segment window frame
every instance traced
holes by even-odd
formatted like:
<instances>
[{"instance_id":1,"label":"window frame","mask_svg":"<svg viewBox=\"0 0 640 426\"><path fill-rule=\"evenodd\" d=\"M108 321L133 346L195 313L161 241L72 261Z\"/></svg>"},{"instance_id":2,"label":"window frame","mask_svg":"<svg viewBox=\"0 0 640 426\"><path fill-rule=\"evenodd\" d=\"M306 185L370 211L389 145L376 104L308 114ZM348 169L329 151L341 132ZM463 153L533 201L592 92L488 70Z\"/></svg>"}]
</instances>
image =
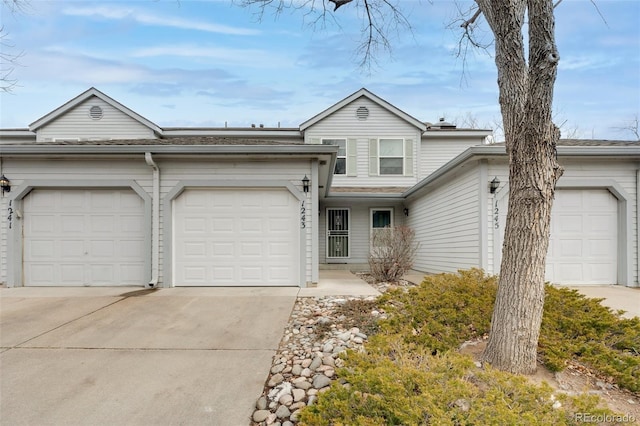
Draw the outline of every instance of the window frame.
<instances>
[{"instance_id":1,"label":"window frame","mask_svg":"<svg viewBox=\"0 0 640 426\"><path fill-rule=\"evenodd\" d=\"M379 176L405 176L406 167L405 164L406 159L405 144L405 138L386 137L384 138L378 138L378 159L377 163ZM382 156L381 149L381 141L396 141L401 144L402 154L401 156ZM381 160L383 159L401 159L402 162L401 167L402 169L400 173L382 173Z\"/></svg>"},{"instance_id":2,"label":"window frame","mask_svg":"<svg viewBox=\"0 0 640 426\"><path fill-rule=\"evenodd\" d=\"M344 155L340 155L338 150L336 157L336 167L338 160L342 159L344 162L344 173L336 173L334 166L333 175L336 176L348 176L349 171L348 168L348 138L344 137L334 137L330 138L321 138L321 144L326 145L337 145L333 143L325 143L325 141L344 141Z\"/></svg>"}]
</instances>

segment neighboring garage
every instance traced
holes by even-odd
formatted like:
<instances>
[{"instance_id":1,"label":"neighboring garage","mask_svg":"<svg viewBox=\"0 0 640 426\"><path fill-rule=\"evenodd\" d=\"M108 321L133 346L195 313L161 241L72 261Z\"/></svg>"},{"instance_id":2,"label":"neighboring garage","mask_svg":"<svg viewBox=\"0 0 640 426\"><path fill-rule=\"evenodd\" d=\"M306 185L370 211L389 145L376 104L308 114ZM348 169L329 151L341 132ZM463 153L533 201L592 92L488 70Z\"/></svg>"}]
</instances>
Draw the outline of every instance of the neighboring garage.
<instances>
[{"instance_id":1,"label":"neighboring garage","mask_svg":"<svg viewBox=\"0 0 640 426\"><path fill-rule=\"evenodd\" d=\"M262 188L258 189L236 188L187 188L173 202L173 284L179 286L300 286L300 235L299 216L300 202L285 188Z\"/></svg>"},{"instance_id":2,"label":"neighboring garage","mask_svg":"<svg viewBox=\"0 0 640 426\"><path fill-rule=\"evenodd\" d=\"M23 270L25 286L119 286L144 285L145 271L145 230L144 201L131 189L34 189L23 199Z\"/></svg>"},{"instance_id":3,"label":"neighboring garage","mask_svg":"<svg viewBox=\"0 0 640 426\"><path fill-rule=\"evenodd\" d=\"M550 240L546 263L545 279L552 283L566 285L591 284L618 284L618 200L606 189L567 189L557 188L552 211ZM506 220L508 198L506 194L500 201L500 237L503 237ZM502 240L498 246L502 248Z\"/></svg>"},{"instance_id":4,"label":"neighboring garage","mask_svg":"<svg viewBox=\"0 0 640 426\"><path fill-rule=\"evenodd\" d=\"M619 281L617 275L618 265L617 253L618 215L617 200L607 189L557 189L552 213L550 245L547 258L546 279L552 282L564 284L615 284Z\"/></svg>"}]
</instances>

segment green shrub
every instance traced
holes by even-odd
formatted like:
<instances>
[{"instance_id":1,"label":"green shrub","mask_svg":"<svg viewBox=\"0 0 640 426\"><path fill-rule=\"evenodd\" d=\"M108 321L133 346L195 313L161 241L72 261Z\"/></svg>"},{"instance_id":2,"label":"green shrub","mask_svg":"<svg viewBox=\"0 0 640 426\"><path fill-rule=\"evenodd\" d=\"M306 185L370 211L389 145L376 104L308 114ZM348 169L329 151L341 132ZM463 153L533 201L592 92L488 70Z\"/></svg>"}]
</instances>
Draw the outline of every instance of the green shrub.
<instances>
[{"instance_id":1,"label":"green shrub","mask_svg":"<svg viewBox=\"0 0 640 426\"><path fill-rule=\"evenodd\" d=\"M636 392L640 391L640 319L637 317L630 319L623 318L617 313L599 303L602 299L590 299L580 294L575 290L547 286L544 312L539 343L539 349L541 357L546 366L553 371L562 370L570 359L576 360L611 378L621 386Z\"/></svg>"},{"instance_id":2,"label":"green shrub","mask_svg":"<svg viewBox=\"0 0 640 426\"><path fill-rule=\"evenodd\" d=\"M453 274L443 274L427 276L421 284L406 291L401 289L388 291L380 299L381 307L390 314L390 318L381 325L382 331L388 334L401 333L407 341L419 344L439 352L456 348L465 341L488 333L497 289L496 277L485 275L481 269L472 269Z\"/></svg>"},{"instance_id":3,"label":"green shrub","mask_svg":"<svg viewBox=\"0 0 640 426\"><path fill-rule=\"evenodd\" d=\"M339 370L339 376L348 382L348 387L335 382L328 392L322 394L317 403L302 410L300 420L302 425L413 425L426 424L449 425L495 424L564 425L579 424L571 418L578 408L586 412L602 414L609 413L596 407L597 398L576 398L562 397L561 408L553 408L554 401L550 387L532 385L526 378L505 373L490 368L478 369L471 358L452 352L448 352L434 356L425 348L406 342L398 336L388 336L376 335L368 344L366 353L349 352L345 359L347 367Z\"/></svg>"}]
</instances>

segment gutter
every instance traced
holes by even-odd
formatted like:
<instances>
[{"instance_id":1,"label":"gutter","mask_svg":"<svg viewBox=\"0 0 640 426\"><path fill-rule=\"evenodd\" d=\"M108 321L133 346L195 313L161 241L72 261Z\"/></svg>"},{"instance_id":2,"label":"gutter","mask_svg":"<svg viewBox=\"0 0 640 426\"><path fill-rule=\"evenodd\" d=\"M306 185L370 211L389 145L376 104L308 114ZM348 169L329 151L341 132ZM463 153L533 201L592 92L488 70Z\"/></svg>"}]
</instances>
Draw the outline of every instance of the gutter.
<instances>
[{"instance_id":1,"label":"gutter","mask_svg":"<svg viewBox=\"0 0 640 426\"><path fill-rule=\"evenodd\" d=\"M408 190L403 193L402 197L407 198L426 187L452 170L464 163L475 157L479 159L495 156L506 156L506 147L503 145L480 145L471 147L464 151ZM560 146L557 147L558 156L607 157L615 157L640 156L640 144L636 146Z\"/></svg>"},{"instance_id":2,"label":"gutter","mask_svg":"<svg viewBox=\"0 0 640 426\"><path fill-rule=\"evenodd\" d=\"M0 145L0 153L5 154L55 154L59 155L72 154L123 154L140 153L167 154L219 154L240 155L253 154L286 155L329 155L337 152L337 147L330 145L307 144L285 145L178 145L49 145L35 143L20 145Z\"/></svg>"},{"instance_id":3,"label":"gutter","mask_svg":"<svg viewBox=\"0 0 640 426\"><path fill-rule=\"evenodd\" d=\"M159 218L160 214L159 210L160 206L160 171L158 166L154 161L150 152L145 152L145 163L152 168L153 172L152 218L152 233L151 237L152 249L152 275L151 280L147 285L148 288L155 288L158 286L159 276L159 235L160 225Z\"/></svg>"}]
</instances>

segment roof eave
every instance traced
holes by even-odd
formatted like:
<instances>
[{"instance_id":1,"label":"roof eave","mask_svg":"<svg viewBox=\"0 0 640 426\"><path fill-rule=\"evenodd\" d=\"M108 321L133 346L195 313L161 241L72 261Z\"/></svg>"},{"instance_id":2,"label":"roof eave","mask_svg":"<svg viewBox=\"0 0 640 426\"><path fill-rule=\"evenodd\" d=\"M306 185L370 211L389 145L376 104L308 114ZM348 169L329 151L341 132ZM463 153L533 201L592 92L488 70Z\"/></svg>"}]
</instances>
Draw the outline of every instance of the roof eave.
<instances>
[{"instance_id":1,"label":"roof eave","mask_svg":"<svg viewBox=\"0 0 640 426\"><path fill-rule=\"evenodd\" d=\"M362 88L357 91L304 122L300 126L300 131L303 131L332 114L339 110L350 103L363 96L387 110L398 116L418 128L423 132L426 130L426 125L422 122L394 106L388 102L369 91L365 88Z\"/></svg>"},{"instance_id":2,"label":"roof eave","mask_svg":"<svg viewBox=\"0 0 640 426\"><path fill-rule=\"evenodd\" d=\"M149 128L157 134L161 134L162 130L159 126L110 97L100 91L94 87L92 87L62 105L29 125L29 130L32 132L54 120L61 115L67 112L76 106L93 96L97 97L120 111L135 120Z\"/></svg>"}]
</instances>

